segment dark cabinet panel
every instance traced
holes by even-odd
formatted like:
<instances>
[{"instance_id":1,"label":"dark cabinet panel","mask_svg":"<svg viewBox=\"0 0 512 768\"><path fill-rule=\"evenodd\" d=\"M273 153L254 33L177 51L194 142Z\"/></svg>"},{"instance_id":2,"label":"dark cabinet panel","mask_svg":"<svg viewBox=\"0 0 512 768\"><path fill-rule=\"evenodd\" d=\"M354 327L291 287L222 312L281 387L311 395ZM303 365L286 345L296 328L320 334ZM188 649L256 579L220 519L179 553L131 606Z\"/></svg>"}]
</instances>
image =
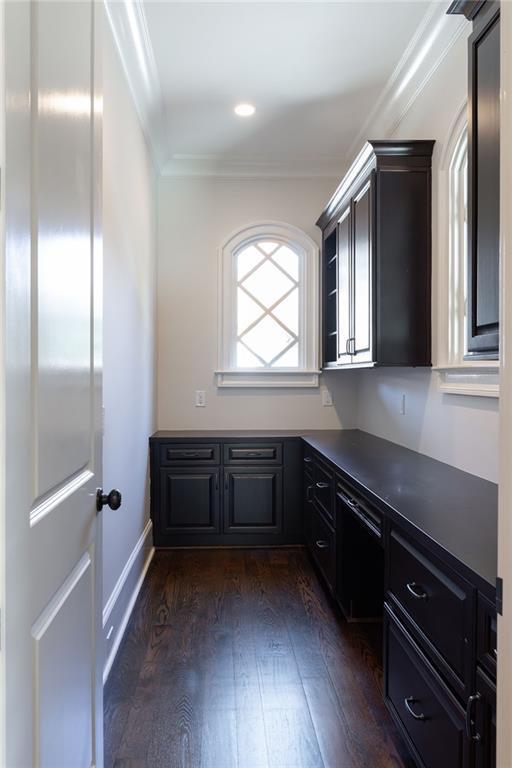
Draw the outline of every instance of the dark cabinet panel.
<instances>
[{"instance_id":1,"label":"dark cabinet panel","mask_svg":"<svg viewBox=\"0 0 512 768\"><path fill-rule=\"evenodd\" d=\"M161 505L159 527L164 534L177 533L199 534L219 532L219 470L193 469L183 468L181 469L163 469L160 474L161 486Z\"/></svg>"},{"instance_id":2,"label":"dark cabinet panel","mask_svg":"<svg viewBox=\"0 0 512 768\"><path fill-rule=\"evenodd\" d=\"M353 361L358 363L373 361L373 334L372 330L373 314L372 284L373 280L373 208L372 204L373 182L373 173L361 190L355 197L353 203L353 230L354 234L352 320L352 341L350 349Z\"/></svg>"},{"instance_id":3,"label":"dark cabinet panel","mask_svg":"<svg viewBox=\"0 0 512 768\"><path fill-rule=\"evenodd\" d=\"M385 700L419 764L425 768L469 768L469 742L465 736L465 725L464 710L443 684L433 668L403 628L390 614L386 612L385 631Z\"/></svg>"},{"instance_id":4,"label":"dark cabinet panel","mask_svg":"<svg viewBox=\"0 0 512 768\"><path fill-rule=\"evenodd\" d=\"M496 764L496 687L483 671L477 670L476 687L477 693L475 698L468 702L468 719L470 723L471 732L468 734L472 741L474 750L474 762L475 768L495 768Z\"/></svg>"},{"instance_id":5,"label":"dark cabinet panel","mask_svg":"<svg viewBox=\"0 0 512 768\"><path fill-rule=\"evenodd\" d=\"M480 594L478 595L477 616L477 658L480 665L494 678L496 678L497 646L497 614L496 607L488 600Z\"/></svg>"},{"instance_id":6,"label":"dark cabinet panel","mask_svg":"<svg viewBox=\"0 0 512 768\"><path fill-rule=\"evenodd\" d=\"M351 283L352 244L351 240L352 230L352 219L351 208L349 205L342 214L338 227L338 286L337 290L338 334L338 353L337 364L343 364L351 361L351 355L350 344L352 332L351 313L352 300Z\"/></svg>"},{"instance_id":7,"label":"dark cabinet panel","mask_svg":"<svg viewBox=\"0 0 512 768\"><path fill-rule=\"evenodd\" d=\"M469 40L469 179L468 215L469 219L468 308L468 357L497 358L499 345L499 220L500 198L500 26L499 5L489 2L488 9L480 13L475 20L473 33Z\"/></svg>"},{"instance_id":8,"label":"dark cabinet panel","mask_svg":"<svg viewBox=\"0 0 512 768\"><path fill-rule=\"evenodd\" d=\"M229 443L224 445L224 464L282 464L282 443L265 444L255 443Z\"/></svg>"},{"instance_id":9,"label":"dark cabinet panel","mask_svg":"<svg viewBox=\"0 0 512 768\"><path fill-rule=\"evenodd\" d=\"M334 531L314 506L312 504L307 511L307 543L311 554L316 564L322 573L331 592L334 593L336 584L336 541Z\"/></svg>"},{"instance_id":10,"label":"dark cabinet panel","mask_svg":"<svg viewBox=\"0 0 512 768\"><path fill-rule=\"evenodd\" d=\"M316 459L314 463L314 496L315 504L331 525L335 525L334 518L334 472L325 464Z\"/></svg>"},{"instance_id":11,"label":"dark cabinet panel","mask_svg":"<svg viewBox=\"0 0 512 768\"><path fill-rule=\"evenodd\" d=\"M282 526L283 487L282 468L267 467L262 468L246 467L244 469L225 469L224 504L224 526L225 532L237 531L250 533L265 532L280 533Z\"/></svg>"},{"instance_id":12,"label":"dark cabinet panel","mask_svg":"<svg viewBox=\"0 0 512 768\"><path fill-rule=\"evenodd\" d=\"M473 604L473 588L456 574L438 566L395 531L391 531L388 553L388 572L387 587L390 596L421 631L428 641L447 663L462 683L462 693L467 690L471 674L470 655L471 651Z\"/></svg>"},{"instance_id":13,"label":"dark cabinet panel","mask_svg":"<svg viewBox=\"0 0 512 768\"><path fill-rule=\"evenodd\" d=\"M220 448L219 444L165 444L160 447L160 462L162 466L171 465L189 466L196 465L218 465L220 462Z\"/></svg>"}]
</instances>

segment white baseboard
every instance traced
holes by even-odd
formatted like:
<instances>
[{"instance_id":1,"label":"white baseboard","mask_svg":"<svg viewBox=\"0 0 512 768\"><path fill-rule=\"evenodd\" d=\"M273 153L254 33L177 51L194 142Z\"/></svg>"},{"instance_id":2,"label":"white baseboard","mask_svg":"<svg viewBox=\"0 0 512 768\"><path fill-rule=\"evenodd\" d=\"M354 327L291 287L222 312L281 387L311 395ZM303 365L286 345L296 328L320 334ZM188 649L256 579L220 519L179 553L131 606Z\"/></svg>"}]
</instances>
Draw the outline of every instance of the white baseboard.
<instances>
[{"instance_id":1,"label":"white baseboard","mask_svg":"<svg viewBox=\"0 0 512 768\"><path fill-rule=\"evenodd\" d=\"M103 610L103 634L105 653L105 662L103 674L103 684L107 680L118 650L122 640L136 600L155 551L152 545L152 522L148 521L137 543L132 551L114 588Z\"/></svg>"}]
</instances>

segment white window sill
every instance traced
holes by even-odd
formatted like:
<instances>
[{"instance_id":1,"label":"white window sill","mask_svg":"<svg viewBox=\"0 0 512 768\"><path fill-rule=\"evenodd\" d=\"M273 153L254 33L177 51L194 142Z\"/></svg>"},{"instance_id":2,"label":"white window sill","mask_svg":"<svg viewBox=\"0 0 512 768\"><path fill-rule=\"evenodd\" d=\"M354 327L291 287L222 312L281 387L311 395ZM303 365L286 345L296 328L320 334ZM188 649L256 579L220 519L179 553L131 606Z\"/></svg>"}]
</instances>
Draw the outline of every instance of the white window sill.
<instances>
[{"instance_id":1,"label":"white window sill","mask_svg":"<svg viewBox=\"0 0 512 768\"><path fill-rule=\"evenodd\" d=\"M263 370L259 369L249 370L239 370L221 370L215 371L217 382L217 387L222 388L311 388L318 388L320 370Z\"/></svg>"},{"instance_id":2,"label":"white window sill","mask_svg":"<svg viewBox=\"0 0 512 768\"><path fill-rule=\"evenodd\" d=\"M439 390L445 394L499 398L499 362L491 363L475 361L458 365L451 365L439 366L432 368L439 373Z\"/></svg>"}]
</instances>

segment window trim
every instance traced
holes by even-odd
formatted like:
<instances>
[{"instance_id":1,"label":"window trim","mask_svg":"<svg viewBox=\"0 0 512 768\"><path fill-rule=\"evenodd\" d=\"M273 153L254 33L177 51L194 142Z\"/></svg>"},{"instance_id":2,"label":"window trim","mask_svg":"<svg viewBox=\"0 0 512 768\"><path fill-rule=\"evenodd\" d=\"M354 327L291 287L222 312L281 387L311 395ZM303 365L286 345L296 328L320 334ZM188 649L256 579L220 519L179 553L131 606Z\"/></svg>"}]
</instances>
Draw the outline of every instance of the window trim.
<instances>
[{"instance_id":1,"label":"window trim","mask_svg":"<svg viewBox=\"0 0 512 768\"><path fill-rule=\"evenodd\" d=\"M461 205L460 192L463 154L467 149L467 103L463 102L452 127L439 168L439 205L438 209L439 229L438 253L439 257L438 274L438 306L437 363L433 369L439 373L439 389L444 394L499 398L499 361L478 361L464 358L466 321L464 297L465 293L466 267L463 261L468 255L462 251L460 244L464 235L461 224Z\"/></svg>"},{"instance_id":2,"label":"window trim","mask_svg":"<svg viewBox=\"0 0 512 768\"><path fill-rule=\"evenodd\" d=\"M319 343L319 247L310 237L297 227L286 223L274 221L263 221L245 227L230 236L219 249L218 270L218 368L215 372L218 387L318 387L320 371L318 365ZM304 252L300 278L303 282L302 299L299 303L299 331L302 335L302 359L298 368L239 369L233 365L233 341L236 336L235 295L237 281L234 269L234 254L243 246L260 239L272 239L286 244L299 246Z\"/></svg>"}]
</instances>

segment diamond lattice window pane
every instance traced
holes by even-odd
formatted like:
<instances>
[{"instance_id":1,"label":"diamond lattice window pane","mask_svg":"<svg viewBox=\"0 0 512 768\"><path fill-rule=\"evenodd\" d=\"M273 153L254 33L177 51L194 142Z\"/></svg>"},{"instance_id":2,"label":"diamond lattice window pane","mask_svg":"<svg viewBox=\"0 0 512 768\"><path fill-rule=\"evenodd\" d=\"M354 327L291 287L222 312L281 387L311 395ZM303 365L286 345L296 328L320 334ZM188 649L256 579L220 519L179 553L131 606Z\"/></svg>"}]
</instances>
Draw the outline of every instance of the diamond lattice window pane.
<instances>
[{"instance_id":1,"label":"diamond lattice window pane","mask_svg":"<svg viewBox=\"0 0 512 768\"><path fill-rule=\"evenodd\" d=\"M298 335L299 327L299 300L298 287L281 302L272 312L279 320L285 324L287 328L295 334Z\"/></svg>"},{"instance_id":2,"label":"diamond lattice window pane","mask_svg":"<svg viewBox=\"0 0 512 768\"><path fill-rule=\"evenodd\" d=\"M298 367L298 344L296 343L289 349L279 358L272 364L272 367L284 367L289 368Z\"/></svg>"},{"instance_id":3,"label":"diamond lattice window pane","mask_svg":"<svg viewBox=\"0 0 512 768\"><path fill-rule=\"evenodd\" d=\"M294 286L293 282L288 278L274 265L269 261L265 261L265 263L253 272L242 284L248 291L268 308L272 305L289 290Z\"/></svg>"},{"instance_id":4,"label":"diamond lattice window pane","mask_svg":"<svg viewBox=\"0 0 512 768\"><path fill-rule=\"evenodd\" d=\"M268 315L243 336L243 341L251 350L268 363L277 355L282 351L293 341L293 337L284 330L277 322Z\"/></svg>"},{"instance_id":5,"label":"diamond lattice window pane","mask_svg":"<svg viewBox=\"0 0 512 768\"><path fill-rule=\"evenodd\" d=\"M254 267L264 259L263 254L254 245L250 245L238 253L237 258L237 269L238 281L241 281L246 274Z\"/></svg>"},{"instance_id":6,"label":"diamond lattice window pane","mask_svg":"<svg viewBox=\"0 0 512 768\"><path fill-rule=\"evenodd\" d=\"M261 316L263 315L263 310L253 299L249 297L245 291L238 287L237 296L237 330L239 336L244 330Z\"/></svg>"},{"instance_id":7,"label":"diamond lattice window pane","mask_svg":"<svg viewBox=\"0 0 512 768\"><path fill-rule=\"evenodd\" d=\"M269 241L261 241L257 244L260 249L264 251L265 254L270 255L278 248L279 244L275 242Z\"/></svg>"},{"instance_id":8,"label":"diamond lattice window pane","mask_svg":"<svg viewBox=\"0 0 512 768\"><path fill-rule=\"evenodd\" d=\"M272 260L279 264L294 280L298 281L299 273L299 259L297 253L288 247L286 246L281 246L272 256Z\"/></svg>"},{"instance_id":9,"label":"diamond lattice window pane","mask_svg":"<svg viewBox=\"0 0 512 768\"><path fill-rule=\"evenodd\" d=\"M237 367L242 368L256 368L264 366L260 359L251 353L242 343L238 342L237 345Z\"/></svg>"}]
</instances>

